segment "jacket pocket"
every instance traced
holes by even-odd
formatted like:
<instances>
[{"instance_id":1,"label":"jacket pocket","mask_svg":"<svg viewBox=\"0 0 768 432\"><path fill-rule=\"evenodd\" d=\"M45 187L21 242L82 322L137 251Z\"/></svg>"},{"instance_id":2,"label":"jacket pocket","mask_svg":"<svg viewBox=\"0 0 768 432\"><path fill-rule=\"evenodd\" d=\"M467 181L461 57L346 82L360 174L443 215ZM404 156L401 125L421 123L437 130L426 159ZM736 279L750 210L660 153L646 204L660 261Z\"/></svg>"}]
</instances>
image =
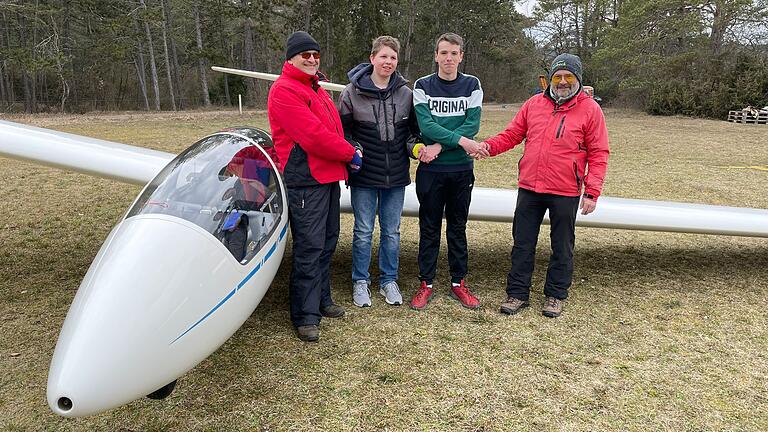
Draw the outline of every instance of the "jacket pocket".
<instances>
[{"instance_id":1,"label":"jacket pocket","mask_svg":"<svg viewBox=\"0 0 768 432\"><path fill-rule=\"evenodd\" d=\"M533 165L531 161L536 159L536 155L527 155L524 151L523 154L518 161L518 187L526 187L532 190L534 190L540 174L535 169L535 161Z\"/></svg>"},{"instance_id":2,"label":"jacket pocket","mask_svg":"<svg viewBox=\"0 0 768 432\"><path fill-rule=\"evenodd\" d=\"M576 181L577 190L580 192L582 179L579 175L579 173L578 166L576 161L573 161L573 168Z\"/></svg>"}]
</instances>

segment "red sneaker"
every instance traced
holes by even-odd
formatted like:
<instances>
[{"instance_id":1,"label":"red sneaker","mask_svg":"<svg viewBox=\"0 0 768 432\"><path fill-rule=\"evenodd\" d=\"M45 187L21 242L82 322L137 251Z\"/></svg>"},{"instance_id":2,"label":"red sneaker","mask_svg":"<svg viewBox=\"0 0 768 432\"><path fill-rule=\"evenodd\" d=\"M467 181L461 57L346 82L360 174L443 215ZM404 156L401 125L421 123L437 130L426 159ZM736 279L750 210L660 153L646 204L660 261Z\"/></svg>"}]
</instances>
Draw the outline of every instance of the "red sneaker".
<instances>
[{"instance_id":1,"label":"red sneaker","mask_svg":"<svg viewBox=\"0 0 768 432\"><path fill-rule=\"evenodd\" d=\"M433 289L424 282L426 281L422 281L420 287L417 292L412 299L410 305L412 309L419 310L424 310L432 298L433 296Z\"/></svg>"},{"instance_id":2,"label":"red sneaker","mask_svg":"<svg viewBox=\"0 0 768 432\"><path fill-rule=\"evenodd\" d=\"M473 295L465 285L464 279L463 281L462 279L459 286L452 285L450 296L459 301L464 307L471 309L476 309L480 307L480 303L478 299Z\"/></svg>"}]
</instances>

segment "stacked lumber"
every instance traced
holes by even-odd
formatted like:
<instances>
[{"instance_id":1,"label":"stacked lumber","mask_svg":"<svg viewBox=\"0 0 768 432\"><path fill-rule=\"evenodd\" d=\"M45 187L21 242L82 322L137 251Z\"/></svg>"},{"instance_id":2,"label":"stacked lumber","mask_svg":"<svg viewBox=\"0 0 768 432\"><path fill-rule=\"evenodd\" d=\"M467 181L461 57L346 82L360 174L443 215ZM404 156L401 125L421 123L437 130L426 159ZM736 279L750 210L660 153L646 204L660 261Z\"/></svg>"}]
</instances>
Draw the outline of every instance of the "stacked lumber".
<instances>
[{"instance_id":1,"label":"stacked lumber","mask_svg":"<svg viewBox=\"0 0 768 432\"><path fill-rule=\"evenodd\" d=\"M729 111L728 117L727 121L732 122L746 124L768 124L768 110L764 109L757 109L750 107L748 107L741 110L735 110Z\"/></svg>"}]
</instances>

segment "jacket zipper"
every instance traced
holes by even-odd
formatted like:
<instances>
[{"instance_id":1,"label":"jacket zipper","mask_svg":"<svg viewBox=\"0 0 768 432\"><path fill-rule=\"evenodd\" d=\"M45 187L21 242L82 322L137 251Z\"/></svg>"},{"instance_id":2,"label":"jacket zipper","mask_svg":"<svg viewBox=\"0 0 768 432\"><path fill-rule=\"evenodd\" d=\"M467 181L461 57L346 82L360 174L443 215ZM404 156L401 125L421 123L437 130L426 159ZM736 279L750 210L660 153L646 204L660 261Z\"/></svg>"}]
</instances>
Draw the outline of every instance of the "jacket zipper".
<instances>
[{"instance_id":1,"label":"jacket zipper","mask_svg":"<svg viewBox=\"0 0 768 432\"><path fill-rule=\"evenodd\" d=\"M328 106L327 101L323 100L323 104L326 110L326 113L328 118L334 126L335 131L340 135L343 137L343 134L338 130L338 126L334 120L334 119Z\"/></svg>"},{"instance_id":2,"label":"jacket zipper","mask_svg":"<svg viewBox=\"0 0 768 432\"><path fill-rule=\"evenodd\" d=\"M384 123L386 139L387 144L385 150L385 187L389 187L390 183L390 178L389 174L390 170L390 162L389 158L390 144L390 139L388 127L388 119L386 107L386 100L382 99L380 95L380 100L384 115Z\"/></svg>"},{"instance_id":3,"label":"jacket zipper","mask_svg":"<svg viewBox=\"0 0 768 432\"><path fill-rule=\"evenodd\" d=\"M334 119L328 106L327 101L320 97L322 103L325 108L327 116L329 120L334 126L335 132L343 138L345 136L339 131L338 126ZM349 181L348 171L347 169L343 169L345 183ZM315 92L319 98L319 93ZM309 166L309 162L308 163Z\"/></svg>"},{"instance_id":4,"label":"jacket zipper","mask_svg":"<svg viewBox=\"0 0 768 432\"><path fill-rule=\"evenodd\" d=\"M561 135L562 130L565 119L566 116L564 115L561 120L559 126L557 130L556 139L559 139Z\"/></svg>"}]
</instances>

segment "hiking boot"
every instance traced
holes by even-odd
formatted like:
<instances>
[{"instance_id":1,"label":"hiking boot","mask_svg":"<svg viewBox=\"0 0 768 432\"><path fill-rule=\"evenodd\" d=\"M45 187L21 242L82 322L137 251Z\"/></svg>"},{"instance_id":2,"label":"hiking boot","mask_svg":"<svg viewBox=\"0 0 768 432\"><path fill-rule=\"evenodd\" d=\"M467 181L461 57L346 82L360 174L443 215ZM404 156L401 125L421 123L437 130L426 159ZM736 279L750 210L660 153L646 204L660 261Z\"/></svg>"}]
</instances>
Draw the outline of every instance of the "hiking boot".
<instances>
[{"instance_id":1,"label":"hiking boot","mask_svg":"<svg viewBox=\"0 0 768 432\"><path fill-rule=\"evenodd\" d=\"M384 297L387 304L394 305L402 305L402 296L398 285L395 281L391 281L386 284L380 288L379 293Z\"/></svg>"},{"instance_id":2,"label":"hiking boot","mask_svg":"<svg viewBox=\"0 0 768 432\"><path fill-rule=\"evenodd\" d=\"M345 314L345 309L338 305L332 303L332 304L320 308L321 316L329 318L342 318Z\"/></svg>"},{"instance_id":3,"label":"hiking boot","mask_svg":"<svg viewBox=\"0 0 768 432\"><path fill-rule=\"evenodd\" d=\"M307 342L318 342L320 333L318 325L306 325L296 327L297 336L301 340Z\"/></svg>"},{"instance_id":4,"label":"hiking boot","mask_svg":"<svg viewBox=\"0 0 768 432\"><path fill-rule=\"evenodd\" d=\"M560 316L562 312L563 308L564 300L561 300L554 297L547 296L544 302L542 309L542 314L547 317L551 318L555 318Z\"/></svg>"},{"instance_id":5,"label":"hiking boot","mask_svg":"<svg viewBox=\"0 0 768 432\"><path fill-rule=\"evenodd\" d=\"M434 295L433 292L432 286L426 284L426 281L422 281L420 287L417 292L412 299L410 305L412 309L419 310L424 310Z\"/></svg>"},{"instance_id":6,"label":"hiking boot","mask_svg":"<svg viewBox=\"0 0 768 432\"><path fill-rule=\"evenodd\" d=\"M462 278L459 285L452 285L451 291L450 293L451 297L457 300L465 307L471 309L476 309L480 307L480 303L478 299L473 295L465 284L465 282Z\"/></svg>"},{"instance_id":7,"label":"hiking boot","mask_svg":"<svg viewBox=\"0 0 768 432\"><path fill-rule=\"evenodd\" d=\"M355 282L353 288L353 305L360 307L370 307L372 304L370 296L371 296L369 286L367 280L359 280Z\"/></svg>"},{"instance_id":8,"label":"hiking boot","mask_svg":"<svg viewBox=\"0 0 768 432\"><path fill-rule=\"evenodd\" d=\"M508 297L505 301L501 303L500 312L504 314L513 315L519 312L524 308L529 307L529 302L512 297Z\"/></svg>"}]
</instances>

